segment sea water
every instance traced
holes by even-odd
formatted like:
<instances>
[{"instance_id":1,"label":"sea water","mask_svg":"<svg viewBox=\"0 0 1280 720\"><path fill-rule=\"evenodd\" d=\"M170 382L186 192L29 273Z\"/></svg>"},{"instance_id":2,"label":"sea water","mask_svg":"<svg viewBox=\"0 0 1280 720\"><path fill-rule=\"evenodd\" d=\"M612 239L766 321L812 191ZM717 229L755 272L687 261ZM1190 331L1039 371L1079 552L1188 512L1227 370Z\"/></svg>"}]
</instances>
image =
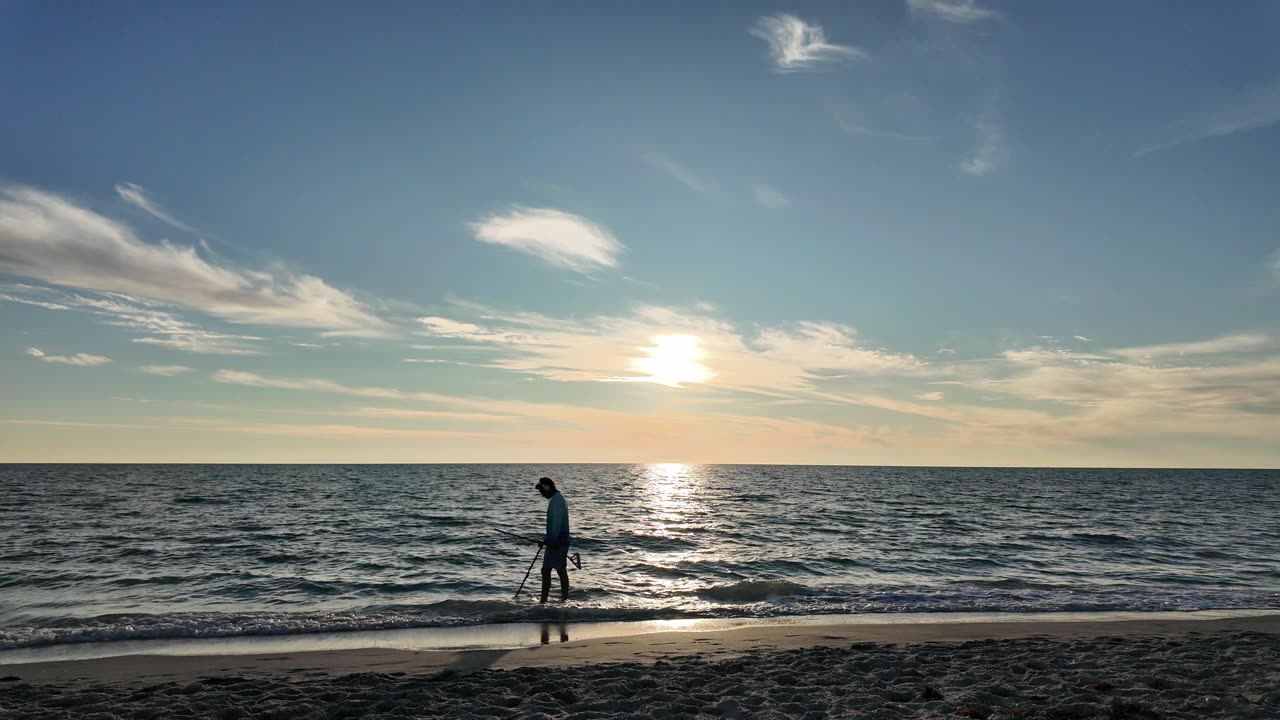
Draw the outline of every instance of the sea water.
<instances>
[{"instance_id":1,"label":"sea water","mask_svg":"<svg viewBox=\"0 0 1280 720\"><path fill-rule=\"evenodd\" d=\"M506 465L0 465L0 649L112 640L254 636L522 622L737 618L879 613L1141 611L1280 608L1280 471L649 465ZM495 530L537 538L543 533L546 502L532 486L540 476L553 476L568 501L574 542L584 567L571 571L571 601L537 605L538 566L520 599L511 598L538 548Z\"/></svg>"}]
</instances>

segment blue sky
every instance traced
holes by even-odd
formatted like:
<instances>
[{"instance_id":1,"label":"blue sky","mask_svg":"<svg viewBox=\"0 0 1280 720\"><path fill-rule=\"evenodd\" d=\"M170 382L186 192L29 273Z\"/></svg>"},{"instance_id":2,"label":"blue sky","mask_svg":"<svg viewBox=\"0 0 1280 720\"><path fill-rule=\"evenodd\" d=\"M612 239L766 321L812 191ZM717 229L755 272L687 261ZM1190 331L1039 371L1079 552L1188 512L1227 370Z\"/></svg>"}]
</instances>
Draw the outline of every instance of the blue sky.
<instances>
[{"instance_id":1,"label":"blue sky","mask_svg":"<svg viewBox=\"0 0 1280 720\"><path fill-rule=\"evenodd\" d=\"M1 459L160 461L639 461L947 464L1275 466L1280 461L1279 208L1280 8L1273 3L1009 3L954 0L869 0L855 3L491 4L482 9L418 3L220 3L202 7L140 2L62 7L28 1L0 6L0 264Z\"/></svg>"}]
</instances>

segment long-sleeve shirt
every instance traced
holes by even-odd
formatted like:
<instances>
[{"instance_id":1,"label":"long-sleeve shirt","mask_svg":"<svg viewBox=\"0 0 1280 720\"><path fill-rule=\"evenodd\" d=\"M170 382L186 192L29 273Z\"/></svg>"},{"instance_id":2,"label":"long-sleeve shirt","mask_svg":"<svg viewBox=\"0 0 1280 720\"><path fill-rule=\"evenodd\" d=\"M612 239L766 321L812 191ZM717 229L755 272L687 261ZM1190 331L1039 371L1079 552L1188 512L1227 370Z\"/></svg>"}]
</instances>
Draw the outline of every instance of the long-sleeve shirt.
<instances>
[{"instance_id":1,"label":"long-sleeve shirt","mask_svg":"<svg viewBox=\"0 0 1280 720\"><path fill-rule=\"evenodd\" d=\"M548 501L546 525L546 535L545 542L548 547L567 547L570 542L569 520L567 504L562 494L556 491Z\"/></svg>"}]
</instances>

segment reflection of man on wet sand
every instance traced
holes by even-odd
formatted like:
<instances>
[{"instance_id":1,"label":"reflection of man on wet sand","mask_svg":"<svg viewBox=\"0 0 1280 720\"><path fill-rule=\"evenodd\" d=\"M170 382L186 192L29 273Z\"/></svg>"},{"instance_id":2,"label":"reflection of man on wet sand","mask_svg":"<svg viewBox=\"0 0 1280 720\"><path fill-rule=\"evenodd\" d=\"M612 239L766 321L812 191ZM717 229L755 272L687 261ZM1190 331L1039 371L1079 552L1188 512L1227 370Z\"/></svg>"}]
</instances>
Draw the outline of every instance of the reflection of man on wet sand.
<instances>
[{"instance_id":1,"label":"reflection of man on wet sand","mask_svg":"<svg viewBox=\"0 0 1280 720\"><path fill-rule=\"evenodd\" d=\"M550 631L553 624L544 622L541 626L541 644L549 644L550 640ZM561 623L556 623L555 626L559 631L559 642L562 643L568 642L569 639L566 625Z\"/></svg>"}]
</instances>

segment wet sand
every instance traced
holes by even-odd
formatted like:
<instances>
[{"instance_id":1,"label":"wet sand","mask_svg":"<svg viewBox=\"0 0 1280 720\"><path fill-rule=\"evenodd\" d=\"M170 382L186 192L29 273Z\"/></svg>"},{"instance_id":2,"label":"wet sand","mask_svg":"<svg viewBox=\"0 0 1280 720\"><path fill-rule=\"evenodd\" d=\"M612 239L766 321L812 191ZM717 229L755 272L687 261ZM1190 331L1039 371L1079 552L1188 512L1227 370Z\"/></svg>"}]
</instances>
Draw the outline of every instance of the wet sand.
<instances>
[{"instance_id":1,"label":"wet sand","mask_svg":"<svg viewBox=\"0 0 1280 720\"><path fill-rule=\"evenodd\" d=\"M0 717L263 717L286 718L357 717L866 717L1117 718L1280 717L1280 615L1228 619L758 626L719 631L671 632L561 642L556 628L546 645L531 648L446 652L370 649L222 656L134 656L0 666Z\"/></svg>"}]
</instances>

